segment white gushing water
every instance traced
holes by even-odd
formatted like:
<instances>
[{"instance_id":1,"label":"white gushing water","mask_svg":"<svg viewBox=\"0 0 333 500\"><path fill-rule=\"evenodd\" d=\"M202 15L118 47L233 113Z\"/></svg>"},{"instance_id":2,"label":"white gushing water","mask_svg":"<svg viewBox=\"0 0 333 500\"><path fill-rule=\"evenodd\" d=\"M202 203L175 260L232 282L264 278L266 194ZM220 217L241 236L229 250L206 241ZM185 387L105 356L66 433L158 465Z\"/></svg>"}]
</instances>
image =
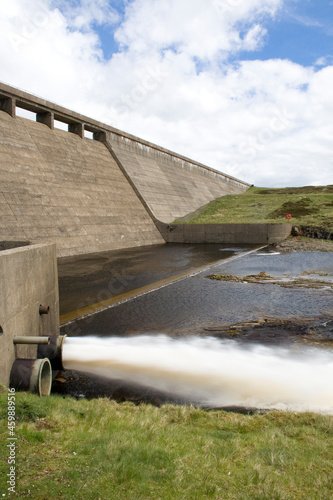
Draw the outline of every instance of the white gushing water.
<instances>
[{"instance_id":1,"label":"white gushing water","mask_svg":"<svg viewBox=\"0 0 333 500\"><path fill-rule=\"evenodd\" d=\"M214 338L199 338L173 339L163 335L120 338L79 337L65 339L62 357L64 368L92 374L112 379L119 379L170 392L193 401L216 406L241 406L294 411L312 411L329 414L333 414L333 352L319 349L310 349L299 351L292 351L275 347L251 346L242 346L232 341L224 341Z\"/></svg>"}]
</instances>

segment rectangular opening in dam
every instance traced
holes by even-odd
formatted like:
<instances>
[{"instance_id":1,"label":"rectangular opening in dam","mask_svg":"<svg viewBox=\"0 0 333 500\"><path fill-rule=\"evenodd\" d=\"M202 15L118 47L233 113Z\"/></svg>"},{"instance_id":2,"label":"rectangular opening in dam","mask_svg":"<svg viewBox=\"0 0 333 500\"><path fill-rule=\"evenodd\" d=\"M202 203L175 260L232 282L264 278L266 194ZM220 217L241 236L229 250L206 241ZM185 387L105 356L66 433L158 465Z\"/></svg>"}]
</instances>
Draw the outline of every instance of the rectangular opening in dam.
<instances>
[{"instance_id":1,"label":"rectangular opening in dam","mask_svg":"<svg viewBox=\"0 0 333 500\"><path fill-rule=\"evenodd\" d=\"M54 128L68 132L68 124L64 122L58 120L54 120Z\"/></svg>"},{"instance_id":2,"label":"rectangular opening in dam","mask_svg":"<svg viewBox=\"0 0 333 500\"><path fill-rule=\"evenodd\" d=\"M16 116L34 121L36 122L37 113L36 115L36 113L20 107L18 106L16 106Z\"/></svg>"},{"instance_id":3,"label":"rectangular opening in dam","mask_svg":"<svg viewBox=\"0 0 333 500\"><path fill-rule=\"evenodd\" d=\"M94 135L93 132L87 131L89 130L84 130L84 138L85 138L93 140L94 139Z\"/></svg>"}]
</instances>

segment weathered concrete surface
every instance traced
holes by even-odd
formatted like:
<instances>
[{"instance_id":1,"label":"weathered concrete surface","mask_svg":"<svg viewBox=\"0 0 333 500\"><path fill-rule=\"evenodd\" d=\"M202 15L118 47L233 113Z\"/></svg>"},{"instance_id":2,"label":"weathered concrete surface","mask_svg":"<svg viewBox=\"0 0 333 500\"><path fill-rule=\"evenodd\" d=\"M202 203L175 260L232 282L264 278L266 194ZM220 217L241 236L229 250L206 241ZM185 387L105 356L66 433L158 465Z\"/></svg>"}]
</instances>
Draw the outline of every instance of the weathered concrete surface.
<instances>
[{"instance_id":1,"label":"weathered concrete surface","mask_svg":"<svg viewBox=\"0 0 333 500\"><path fill-rule=\"evenodd\" d=\"M57 246L58 256L68 255L162 243L162 238L153 222L109 152L101 142L81 138L74 134L59 130L52 130L45 125L21 118L12 118L7 114L0 111L0 165L1 177L0 200L0 240L25 239L35 242L55 242Z\"/></svg>"},{"instance_id":2,"label":"weathered concrete surface","mask_svg":"<svg viewBox=\"0 0 333 500\"><path fill-rule=\"evenodd\" d=\"M19 345L15 347L13 343L13 336L24 336L55 335L59 333L59 311L58 282L56 256L56 248L54 244L40 244L0 252L0 276L1 280L0 295L0 350L1 354L0 369L0 383L8 385L11 367L16 357L25 358L36 358L37 352L36 346L29 346ZM44 315L39 314L39 305L50 306L49 313Z\"/></svg>"},{"instance_id":3,"label":"weathered concrete surface","mask_svg":"<svg viewBox=\"0 0 333 500\"><path fill-rule=\"evenodd\" d=\"M0 241L56 242L59 257L163 243L163 239L156 226L156 220L170 222L221 195L245 191L250 185L138 138L42 99L0 83ZM36 122L16 117L16 106L36 113ZM55 119L68 125L68 132L54 128ZM93 133L93 140L84 137L86 131Z\"/></svg>"},{"instance_id":4,"label":"weathered concrete surface","mask_svg":"<svg viewBox=\"0 0 333 500\"><path fill-rule=\"evenodd\" d=\"M172 243L217 243L240 244L244 243L251 244L277 244L284 240L291 234L292 224L285 223L281 224L176 224L172 225L162 224L158 225L166 241Z\"/></svg>"},{"instance_id":5,"label":"weathered concrete surface","mask_svg":"<svg viewBox=\"0 0 333 500\"><path fill-rule=\"evenodd\" d=\"M125 170L147 204L153 215L162 222L170 222L191 212L211 201L221 196L229 194L238 194L246 191L251 186L232 177L195 162L152 145L147 145L118 134L110 133L108 137L113 149Z\"/></svg>"}]
</instances>

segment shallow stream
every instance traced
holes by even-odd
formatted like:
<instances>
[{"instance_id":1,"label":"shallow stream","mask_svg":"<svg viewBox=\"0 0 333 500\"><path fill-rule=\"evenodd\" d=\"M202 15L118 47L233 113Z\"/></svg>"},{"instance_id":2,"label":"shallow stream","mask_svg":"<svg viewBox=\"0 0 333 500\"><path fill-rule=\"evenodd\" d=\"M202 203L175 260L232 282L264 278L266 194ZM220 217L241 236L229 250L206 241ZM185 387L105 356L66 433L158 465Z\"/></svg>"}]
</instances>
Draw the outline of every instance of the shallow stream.
<instances>
[{"instance_id":1,"label":"shallow stream","mask_svg":"<svg viewBox=\"0 0 333 500\"><path fill-rule=\"evenodd\" d=\"M253 345L280 348L299 353L309 348L313 349L314 357L332 353L333 333L332 288L298 287L285 288L279 284L218 281L206 278L211 274L225 274L241 277L265 272L276 278L290 280L304 277L313 280L326 280L329 285L333 280L333 257L331 252L299 252L279 253L272 249L260 249L249 253L249 248L228 247L216 246L205 255L206 249L193 246L185 248L164 248L159 256L148 253L145 258L141 255L122 263L122 276L136 275L132 281L124 279L125 286L134 288L147 279L151 282L188 269L193 275L159 287L155 290L113 305L101 312L70 322L62 327L62 332L72 337L94 336L108 338L135 337L142 335L156 339L162 335L178 339L189 338L215 337L220 342L230 342L238 349L253 350ZM189 392L180 393L175 390L165 394L157 384L152 392L151 387L137 384L130 378L117 377L111 381L70 371L65 373L66 382L61 389L68 393L90 397L106 395L119 400L128 399L139 401L146 400L159 404L166 400L181 401L191 399ZM81 297L85 294L85 283L90 283L88 290L108 289L103 276L108 280L112 269L112 261L110 269L97 267L80 281L79 273L71 276L73 291L77 282ZM197 265L207 265L208 269L194 273ZM72 302L66 299L66 307ZM239 404L230 400L230 405ZM94 271L98 279L94 280Z\"/></svg>"}]
</instances>

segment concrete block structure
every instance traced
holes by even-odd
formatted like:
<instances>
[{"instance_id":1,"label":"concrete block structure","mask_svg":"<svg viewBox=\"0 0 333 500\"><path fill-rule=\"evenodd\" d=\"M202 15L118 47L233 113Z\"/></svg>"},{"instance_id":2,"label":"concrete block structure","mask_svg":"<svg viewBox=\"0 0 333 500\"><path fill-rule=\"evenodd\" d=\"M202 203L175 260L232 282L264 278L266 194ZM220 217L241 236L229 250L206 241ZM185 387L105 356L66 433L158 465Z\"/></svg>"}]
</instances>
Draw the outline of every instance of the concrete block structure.
<instances>
[{"instance_id":1,"label":"concrete block structure","mask_svg":"<svg viewBox=\"0 0 333 500\"><path fill-rule=\"evenodd\" d=\"M0 83L0 242L21 241L36 243L56 242L58 257L162 243L164 239L160 232L158 221L168 223L189 213L219 196L247 191L248 184L138 138L29 94ZM34 121L16 116L17 107L34 113ZM66 126L68 130L61 130L54 125L59 122ZM92 134L92 139L85 137L88 133Z\"/></svg>"},{"instance_id":2,"label":"concrete block structure","mask_svg":"<svg viewBox=\"0 0 333 500\"><path fill-rule=\"evenodd\" d=\"M161 225L161 230L164 237L165 241L172 243L205 243L245 244L261 245L259 244L271 245L276 244L284 240L290 235L292 228L292 224L285 224L193 224Z\"/></svg>"},{"instance_id":3,"label":"concrete block structure","mask_svg":"<svg viewBox=\"0 0 333 500\"><path fill-rule=\"evenodd\" d=\"M33 359L37 357L37 345L14 345L13 340L14 336L30 337L35 336L46 336L59 334L59 308L56 248L55 244L38 244L4 251L0 252L0 274L1 278L0 297L0 350L1 354L0 373L0 384L8 385L11 368L16 358L26 358ZM50 308L47 314L39 314L40 305Z\"/></svg>"}]
</instances>

